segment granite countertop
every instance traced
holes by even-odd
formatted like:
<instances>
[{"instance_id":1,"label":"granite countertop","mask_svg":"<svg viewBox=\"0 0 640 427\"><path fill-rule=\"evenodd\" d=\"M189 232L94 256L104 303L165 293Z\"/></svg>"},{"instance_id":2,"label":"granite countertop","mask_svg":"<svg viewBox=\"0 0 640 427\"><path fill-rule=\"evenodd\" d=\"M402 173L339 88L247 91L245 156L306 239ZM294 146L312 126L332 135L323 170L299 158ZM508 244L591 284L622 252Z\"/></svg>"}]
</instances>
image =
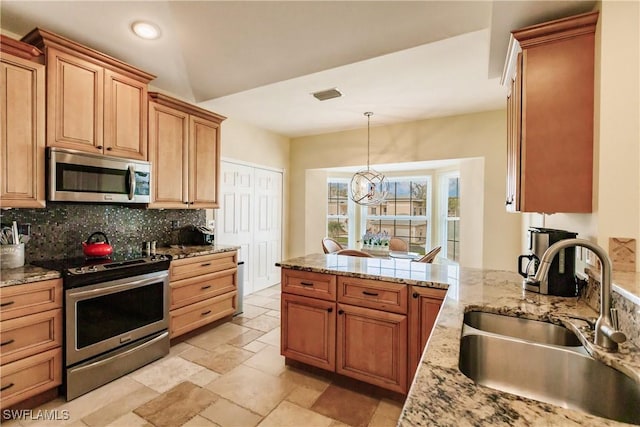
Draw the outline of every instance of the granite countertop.
<instances>
[{"instance_id":1,"label":"granite countertop","mask_svg":"<svg viewBox=\"0 0 640 427\"><path fill-rule=\"evenodd\" d=\"M52 279L61 278L60 272L54 270L50 270L27 264L26 266L10 269L4 269L0 270L0 287L16 285L29 283Z\"/></svg>"},{"instance_id":2,"label":"granite countertop","mask_svg":"<svg viewBox=\"0 0 640 427\"><path fill-rule=\"evenodd\" d=\"M240 246L222 245L205 245L195 246L173 245L169 247L158 247L155 253L172 256L172 259L178 259L212 254L233 251L240 249Z\"/></svg>"},{"instance_id":3,"label":"granite countertop","mask_svg":"<svg viewBox=\"0 0 640 427\"><path fill-rule=\"evenodd\" d=\"M398 427L442 425L544 425L582 426L623 425L616 422L577 411L517 396L478 385L458 370L459 344L464 313L468 311L484 311L562 324L576 333L593 357L624 372L640 384L640 349L629 342L621 344L619 353L606 353L593 346L593 334L582 321L569 318L562 314L568 314L594 317L598 314L581 299L546 296L522 290L520 275L511 272L463 268L453 265L426 264L396 259L357 258L334 255L314 254L279 262L278 265L284 268L377 279L414 285L449 289L447 295L422 358L398 423ZM639 275L629 274L625 290L637 286Z\"/></svg>"}]
</instances>

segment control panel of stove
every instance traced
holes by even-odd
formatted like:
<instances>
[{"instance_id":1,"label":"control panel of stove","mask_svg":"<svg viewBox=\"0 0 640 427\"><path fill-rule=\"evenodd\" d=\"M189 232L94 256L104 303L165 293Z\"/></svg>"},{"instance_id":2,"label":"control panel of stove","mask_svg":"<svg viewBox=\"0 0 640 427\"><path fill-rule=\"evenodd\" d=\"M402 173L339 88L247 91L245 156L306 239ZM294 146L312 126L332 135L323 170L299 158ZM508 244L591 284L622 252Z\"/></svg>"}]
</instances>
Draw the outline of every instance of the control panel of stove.
<instances>
[{"instance_id":1,"label":"control panel of stove","mask_svg":"<svg viewBox=\"0 0 640 427\"><path fill-rule=\"evenodd\" d=\"M152 255L147 257L123 261L119 261L103 260L105 263L99 263L99 260L94 264L69 268L67 271L69 274L76 275L95 273L124 268L131 268L138 266L152 264L158 262L171 260L171 257L163 254L159 254L157 255Z\"/></svg>"}]
</instances>

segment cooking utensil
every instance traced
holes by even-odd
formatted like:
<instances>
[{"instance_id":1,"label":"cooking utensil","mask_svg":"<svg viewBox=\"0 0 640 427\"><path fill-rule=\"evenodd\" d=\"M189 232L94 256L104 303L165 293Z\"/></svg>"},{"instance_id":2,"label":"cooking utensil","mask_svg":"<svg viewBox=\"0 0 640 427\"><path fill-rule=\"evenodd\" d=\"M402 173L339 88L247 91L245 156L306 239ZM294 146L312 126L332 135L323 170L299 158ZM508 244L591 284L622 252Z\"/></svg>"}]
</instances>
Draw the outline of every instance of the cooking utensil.
<instances>
[{"instance_id":1,"label":"cooking utensil","mask_svg":"<svg viewBox=\"0 0 640 427\"><path fill-rule=\"evenodd\" d=\"M83 252L85 256L90 257L105 257L109 255L113 252L113 248L109 243L107 236L102 232L95 232L90 235L86 242L82 242ZM104 240L91 241L95 238L98 238L101 236Z\"/></svg>"},{"instance_id":2,"label":"cooking utensil","mask_svg":"<svg viewBox=\"0 0 640 427\"><path fill-rule=\"evenodd\" d=\"M18 222L14 221L12 223L12 230L13 244L19 244L19 235L18 230L17 223Z\"/></svg>"}]
</instances>

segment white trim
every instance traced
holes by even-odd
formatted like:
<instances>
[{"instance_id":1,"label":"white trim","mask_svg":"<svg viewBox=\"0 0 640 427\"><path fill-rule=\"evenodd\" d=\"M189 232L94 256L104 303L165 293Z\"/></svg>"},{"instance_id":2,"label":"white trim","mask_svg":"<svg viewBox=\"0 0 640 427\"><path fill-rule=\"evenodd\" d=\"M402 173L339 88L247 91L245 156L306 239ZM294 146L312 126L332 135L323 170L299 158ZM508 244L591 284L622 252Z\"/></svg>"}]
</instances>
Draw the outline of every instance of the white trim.
<instances>
[{"instance_id":1,"label":"white trim","mask_svg":"<svg viewBox=\"0 0 640 427\"><path fill-rule=\"evenodd\" d=\"M220 157L222 158L219 160L229 163L245 166L261 169L274 172L285 173L286 169L267 166L254 163L225 157Z\"/></svg>"}]
</instances>

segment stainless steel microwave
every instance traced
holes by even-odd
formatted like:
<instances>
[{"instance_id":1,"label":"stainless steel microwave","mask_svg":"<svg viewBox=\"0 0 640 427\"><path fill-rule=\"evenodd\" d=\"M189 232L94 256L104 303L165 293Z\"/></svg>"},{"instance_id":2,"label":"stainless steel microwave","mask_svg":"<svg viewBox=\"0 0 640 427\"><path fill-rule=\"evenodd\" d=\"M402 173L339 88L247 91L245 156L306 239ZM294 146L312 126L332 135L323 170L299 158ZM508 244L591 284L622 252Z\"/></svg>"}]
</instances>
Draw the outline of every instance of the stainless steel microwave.
<instances>
[{"instance_id":1,"label":"stainless steel microwave","mask_svg":"<svg viewBox=\"0 0 640 427\"><path fill-rule=\"evenodd\" d=\"M48 175L48 200L55 201L121 203L150 203L151 169L151 163L144 161L126 159L52 147L47 149Z\"/></svg>"}]
</instances>

